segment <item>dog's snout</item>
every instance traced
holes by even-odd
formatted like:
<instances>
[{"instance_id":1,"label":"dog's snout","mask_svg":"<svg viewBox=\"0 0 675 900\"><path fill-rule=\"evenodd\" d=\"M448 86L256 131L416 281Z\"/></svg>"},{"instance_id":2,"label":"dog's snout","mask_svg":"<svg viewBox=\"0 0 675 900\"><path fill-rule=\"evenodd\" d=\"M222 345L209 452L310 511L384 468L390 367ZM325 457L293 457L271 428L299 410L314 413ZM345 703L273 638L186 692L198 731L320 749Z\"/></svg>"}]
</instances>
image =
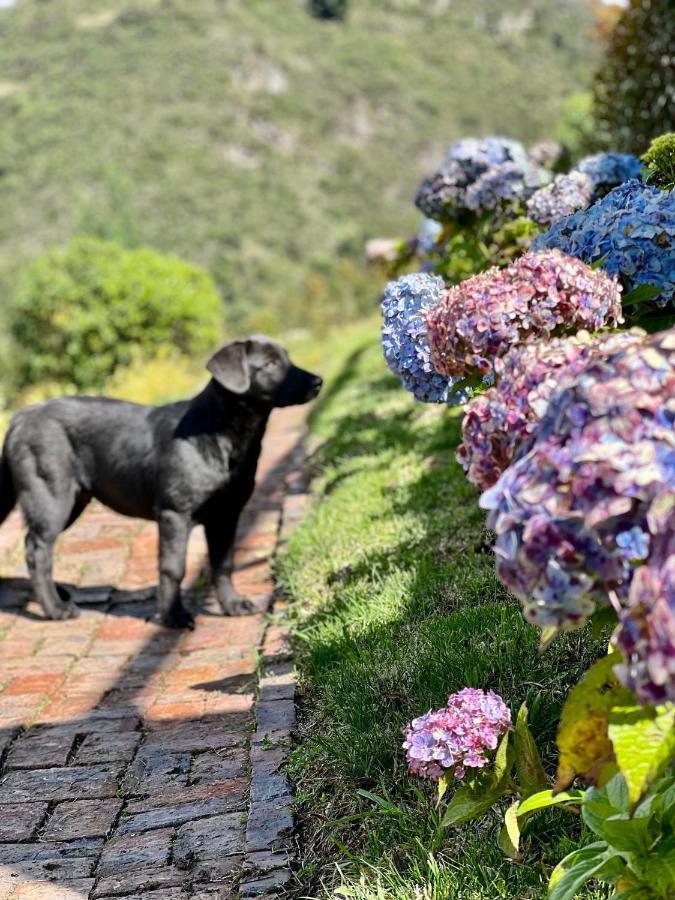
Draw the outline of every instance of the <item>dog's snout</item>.
<instances>
[{"instance_id":1,"label":"dog's snout","mask_svg":"<svg viewBox=\"0 0 675 900\"><path fill-rule=\"evenodd\" d=\"M319 376L295 366L291 366L275 397L274 406L283 406L307 403L318 395L324 380Z\"/></svg>"}]
</instances>

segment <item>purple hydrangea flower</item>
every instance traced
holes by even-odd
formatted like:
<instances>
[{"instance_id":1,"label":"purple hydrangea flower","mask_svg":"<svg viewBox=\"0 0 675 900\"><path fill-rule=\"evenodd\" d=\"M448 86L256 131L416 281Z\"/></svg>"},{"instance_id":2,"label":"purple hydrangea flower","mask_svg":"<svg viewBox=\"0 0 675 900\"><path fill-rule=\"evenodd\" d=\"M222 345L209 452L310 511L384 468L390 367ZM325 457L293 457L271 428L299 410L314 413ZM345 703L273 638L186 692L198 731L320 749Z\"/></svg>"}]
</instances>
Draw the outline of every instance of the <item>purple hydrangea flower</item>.
<instances>
[{"instance_id":1,"label":"purple hydrangea flower","mask_svg":"<svg viewBox=\"0 0 675 900\"><path fill-rule=\"evenodd\" d=\"M544 170L531 166L524 168L511 160L489 168L467 187L465 198L465 207L474 212L482 212L494 210L506 204L523 202L539 185L546 182L550 176Z\"/></svg>"},{"instance_id":2,"label":"purple hydrangea flower","mask_svg":"<svg viewBox=\"0 0 675 900\"><path fill-rule=\"evenodd\" d=\"M653 547L647 564L636 569L632 582L627 607L621 614L616 640L625 660L624 664L617 668L617 675L624 684L635 691L640 701L645 704L656 704L675 700L675 510L671 499L669 503L670 511L661 523L657 534L651 539Z\"/></svg>"},{"instance_id":3,"label":"purple hydrangea flower","mask_svg":"<svg viewBox=\"0 0 675 900\"><path fill-rule=\"evenodd\" d=\"M532 168L523 145L518 142L499 137L490 137L482 139L466 138L453 144L440 168L420 185L415 202L422 213L427 217L441 222L452 221L467 210L467 188L489 169L508 163L513 163L524 173Z\"/></svg>"},{"instance_id":4,"label":"purple hydrangea flower","mask_svg":"<svg viewBox=\"0 0 675 900\"><path fill-rule=\"evenodd\" d=\"M506 353L510 347L526 340L549 337L556 331L573 332L582 328L594 330L621 322L620 288L606 273L591 269L579 260L556 252L526 253L505 269L494 268L464 281L440 296L437 303L426 313L432 362L439 373L448 376L493 376L496 359Z\"/></svg>"},{"instance_id":5,"label":"purple hydrangea flower","mask_svg":"<svg viewBox=\"0 0 675 900\"><path fill-rule=\"evenodd\" d=\"M559 142L548 139L544 139L531 146L528 151L528 156L536 165L554 168L560 163L565 154L565 150Z\"/></svg>"},{"instance_id":6,"label":"purple hydrangea flower","mask_svg":"<svg viewBox=\"0 0 675 900\"><path fill-rule=\"evenodd\" d=\"M583 370L594 355L606 355L628 346L639 344L646 335L640 328L629 331L609 333L593 337L583 330L577 336L525 343L514 346L503 358L495 360L498 384L470 400L462 424L462 441L456 457L466 470L469 480L483 491L491 487L516 456L519 449L532 435L546 411L551 397ZM635 549L640 538L631 531L621 538L628 548Z\"/></svg>"},{"instance_id":7,"label":"purple hydrangea flower","mask_svg":"<svg viewBox=\"0 0 675 900\"><path fill-rule=\"evenodd\" d=\"M591 180L596 198L631 179L635 179L639 177L642 165L638 158L630 154L604 152L583 158L572 170L587 175Z\"/></svg>"},{"instance_id":8,"label":"purple hydrangea flower","mask_svg":"<svg viewBox=\"0 0 675 900\"><path fill-rule=\"evenodd\" d=\"M418 273L404 276L388 284L381 302L383 321L381 340L385 358L389 367L400 379L405 387L419 400L427 402L445 403L454 398L453 385L459 380L438 374L431 363L424 312L440 299L445 289L442 279L438 276Z\"/></svg>"},{"instance_id":9,"label":"purple hydrangea flower","mask_svg":"<svg viewBox=\"0 0 675 900\"><path fill-rule=\"evenodd\" d=\"M537 224L549 226L563 218L570 215L580 209L586 208L593 201L594 191L593 184L590 177L581 172L572 172L568 174L556 176L553 182L537 190L529 199L526 205L528 214Z\"/></svg>"},{"instance_id":10,"label":"purple hydrangea flower","mask_svg":"<svg viewBox=\"0 0 675 900\"><path fill-rule=\"evenodd\" d=\"M558 222L533 242L533 249L557 248L563 252L577 257L590 265L601 261L602 268L607 272L618 277L627 292L644 283L660 288L660 295L654 300L662 307L675 297L675 193L633 180L618 187L588 208Z\"/></svg>"},{"instance_id":11,"label":"purple hydrangea flower","mask_svg":"<svg viewBox=\"0 0 675 900\"><path fill-rule=\"evenodd\" d=\"M496 533L497 572L500 579L522 599L525 618L545 629L569 630L580 626L597 606L611 603L621 609L642 608L631 587L634 573L643 565L650 567L656 544L675 509L675 328L603 356L593 355L581 373L550 400L546 413L518 459L501 476L495 485L481 496L480 505L489 511L488 524Z\"/></svg>"},{"instance_id":12,"label":"purple hydrangea flower","mask_svg":"<svg viewBox=\"0 0 675 900\"><path fill-rule=\"evenodd\" d=\"M451 769L456 778L464 777L466 767L481 768L488 764L487 753L496 749L499 738L511 725L511 714L501 697L492 691L466 688L449 696L446 707L432 711L412 721L404 730L405 738L403 745L411 773L437 780Z\"/></svg>"}]
</instances>

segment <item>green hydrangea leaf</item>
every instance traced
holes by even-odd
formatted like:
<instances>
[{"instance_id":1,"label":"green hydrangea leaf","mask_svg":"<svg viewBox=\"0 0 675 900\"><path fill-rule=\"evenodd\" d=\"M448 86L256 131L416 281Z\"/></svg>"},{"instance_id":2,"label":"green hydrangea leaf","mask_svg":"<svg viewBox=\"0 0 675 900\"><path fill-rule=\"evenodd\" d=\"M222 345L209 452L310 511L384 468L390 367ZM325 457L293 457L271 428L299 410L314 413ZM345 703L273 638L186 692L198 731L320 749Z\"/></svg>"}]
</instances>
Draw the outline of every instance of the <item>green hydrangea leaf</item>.
<instances>
[{"instance_id":1,"label":"green hydrangea leaf","mask_svg":"<svg viewBox=\"0 0 675 900\"><path fill-rule=\"evenodd\" d=\"M658 296L663 289L654 285L643 283L635 287L622 298L622 306L625 307L650 300Z\"/></svg>"},{"instance_id":2,"label":"green hydrangea leaf","mask_svg":"<svg viewBox=\"0 0 675 900\"><path fill-rule=\"evenodd\" d=\"M597 842L570 854L557 865L551 876L549 884L549 900L573 900L581 887L601 870L609 858L606 842Z\"/></svg>"},{"instance_id":3,"label":"green hydrangea leaf","mask_svg":"<svg viewBox=\"0 0 675 900\"><path fill-rule=\"evenodd\" d=\"M579 790L565 791L555 793L550 788L530 796L519 804L518 815L520 817L539 810L550 807L571 803L580 804L584 798L584 792Z\"/></svg>"},{"instance_id":4,"label":"green hydrangea leaf","mask_svg":"<svg viewBox=\"0 0 675 900\"><path fill-rule=\"evenodd\" d=\"M648 855L633 859L631 866L636 876L647 885L659 892L659 896L667 897L672 895L675 890L675 837L670 837L660 842Z\"/></svg>"},{"instance_id":5,"label":"green hydrangea leaf","mask_svg":"<svg viewBox=\"0 0 675 900\"><path fill-rule=\"evenodd\" d=\"M515 727L514 740L515 767L519 793L523 799L547 788L548 782L539 751L528 725L528 708L524 702L518 712Z\"/></svg>"},{"instance_id":6,"label":"green hydrangea leaf","mask_svg":"<svg viewBox=\"0 0 675 900\"><path fill-rule=\"evenodd\" d=\"M514 762L515 753L511 738L511 731L506 731L500 742L496 752L493 770L493 780L495 785L497 785L509 776Z\"/></svg>"},{"instance_id":7,"label":"green hydrangea leaf","mask_svg":"<svg viewBox=\"0 0 675 900\"><path fill-rule=\"evenodd\" d=\"M617 764L626 781L631 805L636 804L651 782L660 776L675 754L675 704L671 703L659 707L619 706L610 711L608 718L608 734L612 743Z\"/></svg>"},{"instance_id":8,"label":"green hydrangea leaf","mask_svg":"<svg viewBox=\"0 0 675 900\"><path fill-rule=\"evenodd\" d=\"M481 816L489 810L499 798L501 794L493 788L482 793L478 793L467 786L463 786L456 791L449 803L442 821L443 826L457 825Z\"/></svg>"}]
</instances>

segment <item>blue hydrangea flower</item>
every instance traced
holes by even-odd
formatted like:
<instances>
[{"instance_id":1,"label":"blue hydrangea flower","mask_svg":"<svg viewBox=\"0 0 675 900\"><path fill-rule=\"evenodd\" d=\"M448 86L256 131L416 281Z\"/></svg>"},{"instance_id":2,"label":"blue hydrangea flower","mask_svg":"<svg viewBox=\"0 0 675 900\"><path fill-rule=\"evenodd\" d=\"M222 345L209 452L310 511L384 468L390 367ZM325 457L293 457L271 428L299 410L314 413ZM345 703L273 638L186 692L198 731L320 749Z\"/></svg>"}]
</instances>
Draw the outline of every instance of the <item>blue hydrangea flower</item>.
<instances>
[{"instance_id":1,"label":"blue hydrangea flower","mask_svg":"<svg viewBox=\"0 0 675 900\"><path fill-rule=\"evenodd\" d=\"M650 546L650 535L637 525L631 528L619 533L616 538L616 542L617 546L626 559L633 560L637 560L646 559L648 555Z\"/></svg>"},{"instance_id":2,"label":"blue hydrangea flower","mask_svg":"<svg viewBox=\"0 0 675 900\"><path fill-rule=\"evenodd\" d=\"M391 371L399 377L404 387L419 400L426 402L445 403L450 401L461 402L463 397L455 397L452 388L459 378L450 378L437 374L431 362L426 323L422 313L438 301L445 289L443 281L439 276L418 273L404 276L388 284L383 296L381 305L383 316L382 343L385 359Z\"/></svg>"},{"instance_id":3,"label":"blue hydrangea flower","mask_svg":"<svg viewBox=\"0 0 675 900\"><path fill-rule=\"evenodd\" d=\"M620 185L631 179L638 178L641 170L641 163L638 158L630 154L613 153L607 152L585 157L571 170L581 172L591 179L597 198L612 188Z\"/></svg>"},{"instance_id":4,"label":"blue hydrangea flower","mask_svg":"<svg viewBox=\"0 0 675 900\"><path fill-rule=\"evenodd\" d=\"M522 144L518 141L499 136L491 136L482 139L466 138L457 141L450 148L446 157L446 162L453 160L462 164L467 172L471 173L472 167L476 169L475 177L487 169L505 162L512 161L524 169L530 164L527 152Z\"/></svg>"},{"instance_id":5,"label":"blue hydrangea flower","mask_svg":"<svg viewBox=\"0 0 675 900\"><path fill-rule=\"evenodd\" d=\"M594 200L594 188L591 179L586 175L578 171L567 174L557 175L552 182L537 190L527 202L527 213L534 221L543 226L549 226L580 209L586 208Z\"/></svg>"},{"instance_id":6,"label":"blue hydrangea flower","mask_svg":"<svg viewBox=\"0 0 675 900\"><path fill-rule=\"evenodd\" d=\"M424 217L421 221L416 235L417 249L421 255L426 256L434 252L436 243L443 228L440 223L431 219Z\"/></svg>"},{"instance_id":7,"label":"blue hydrangea flower","mask_svg":"<svg viewBox=\"0 0 675 900\"><path fill-rule=\"evenodd\" d=\"M535 239L532 249L556 248L589 264L602 260L602 268L612 275L617 275L627 293L642 283L660 288L660 294L654 300L660 306L664 306L673 300L675 293L675 194L632 179L619 186L591 206L557 222L544 234Z\"/></svg>"},{"instance_id":8,"label":"blue hydrangea flower","mask_svg":"<svg viewBox=\"0 0 675 900\"><path fill-rule=\"evenodd\" d=\"M521 202L542 184L550 179L549 173L532 165L525 169L514 162L506 162L489 168L466 189L465 202L468 209L477 212L495 210L504 204Z\"/></svg>"},{"instance_id":9,"label":"blue hydrangea flower","mask_svg":"<svg viewBox=\"0 0 675 900\"><path fill-rule=\"evenodd\" d=\"M523 173L531 172L533 167L524 147L520 142L500 137L488 137L483 139L467 138L458 141L452 145L439 169L421 184L415 202L417 206L426 217L439 221L452 220L468 209L466 198L467 189L488 170L506 163L512 163Z\"/></svg>"}]
</instances>

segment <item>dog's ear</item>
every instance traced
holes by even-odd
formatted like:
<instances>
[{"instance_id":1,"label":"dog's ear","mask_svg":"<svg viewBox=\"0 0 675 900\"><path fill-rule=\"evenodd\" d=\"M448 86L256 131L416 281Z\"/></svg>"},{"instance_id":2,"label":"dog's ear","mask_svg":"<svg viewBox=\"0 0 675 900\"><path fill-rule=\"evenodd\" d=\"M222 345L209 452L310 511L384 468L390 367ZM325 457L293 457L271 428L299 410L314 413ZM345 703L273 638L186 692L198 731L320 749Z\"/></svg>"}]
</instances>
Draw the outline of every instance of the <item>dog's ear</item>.
<instances>
[{"instance_id":1,"label":"dog's ear","mask_svg":"<svg viewBox=\"0 0 675 900\"><path fill-rule=\"evenodd\" d=\"M223 387L235 394L244 394L250 389L250 376L247 355L247 345L245 341L235 341L225 345L216 352L207 363L206 368Z\"/></svg>"}]
</instances>

